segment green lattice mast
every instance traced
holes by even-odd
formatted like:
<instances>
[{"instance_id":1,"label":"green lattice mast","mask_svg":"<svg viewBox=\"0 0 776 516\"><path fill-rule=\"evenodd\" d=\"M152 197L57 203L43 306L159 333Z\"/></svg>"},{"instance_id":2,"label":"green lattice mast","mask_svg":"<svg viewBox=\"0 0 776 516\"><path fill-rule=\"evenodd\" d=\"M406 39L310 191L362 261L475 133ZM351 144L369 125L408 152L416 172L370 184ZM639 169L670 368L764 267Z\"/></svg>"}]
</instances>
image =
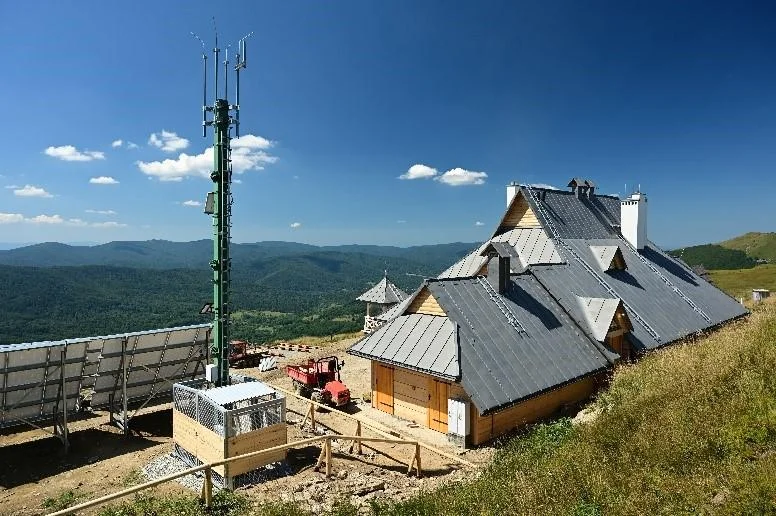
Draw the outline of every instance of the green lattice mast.
<instances>
[{"instance_id":1,"label":"green lattice mast","mask_svg":"<svg viewBox=\"0 0 776 516\"><path fill-rule=\"evenodd\" d=\"M236 76L235 105L228 102L228 76L229 68L228 47L225 51L223 99L218 97L219 59L218 37L216 32L214 52L214 84L215 98L212 106L207 105L207 56L204 43L198 36L194 35L202 43L203 49L203 138L208 126L212 126L214 134L213 149L213 170L210 175L215 190L208 194L204 213L212 214L213 236L213 257L210 263L213 273L213 323L211 351L211 359L216 368L215 382L217 386L227 385L229 381L229 366L228 361L230 334L230 290L231 270L230 247L231 212L232 201L231 190L231 179L232 171L230 155L230 132L233 125L238 138L240 129L239 123L240 71L246 67L246 46L245 41L251 34L239 40L234 69ZM213 113L213 119L208 121L208 113Z\"/></svg>"}]
</instances>

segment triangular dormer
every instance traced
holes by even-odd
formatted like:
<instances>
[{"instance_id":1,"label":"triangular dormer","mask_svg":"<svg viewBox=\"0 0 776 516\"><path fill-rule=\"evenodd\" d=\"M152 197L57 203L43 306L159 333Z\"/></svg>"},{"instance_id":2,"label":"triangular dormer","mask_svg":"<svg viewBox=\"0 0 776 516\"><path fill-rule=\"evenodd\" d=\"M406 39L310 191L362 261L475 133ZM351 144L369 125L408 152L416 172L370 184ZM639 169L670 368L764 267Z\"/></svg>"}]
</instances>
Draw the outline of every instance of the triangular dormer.
<instances>
[{"instance_id":1,"label":"triangular dormer","mask_svg":"<svg viewBox=\"0 0 776 516\"><path fill-rule=\"evenodd\" d=\"M631 330L632 326L629 318L621 300L616 298L594 298L577 296L577 300L580 306L586 325L595 339L600 342L604 342L611 331L619 331L626 332Z\"/></svg>"},{"instance_id":2,"label":"triangular dormer","mask_svg":"<svg viewBox=\"0 0 776 516\"><path fill-rule=\"evenodd\" d=\"M622 252L619 247L615 245L611 246L601 246L591 245L590 250L601 271L604 272L615 270L627 270L627 265Z\"/></svg>"}]
</instances>

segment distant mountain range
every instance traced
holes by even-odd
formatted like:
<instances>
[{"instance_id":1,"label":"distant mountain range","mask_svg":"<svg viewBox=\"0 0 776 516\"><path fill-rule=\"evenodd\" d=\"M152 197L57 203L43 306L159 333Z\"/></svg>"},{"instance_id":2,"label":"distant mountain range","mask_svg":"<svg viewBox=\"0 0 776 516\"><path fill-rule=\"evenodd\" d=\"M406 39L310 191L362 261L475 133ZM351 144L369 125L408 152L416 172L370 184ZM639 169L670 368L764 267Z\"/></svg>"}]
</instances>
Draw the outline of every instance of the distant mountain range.
<instances>
[{"instance_id":1,"label":"distant mountain range","mask_svg":"<svg viewBox=\"0 0 776 516\"><path fill-rule=\"evenodd\" d=\"M776 233L772 232L766 233L750 232L716 244L707 244L676 249L671 251L670 254L679 257L691 266L701 266L707 269L726 270L751 268L761 263L776 263Z\"/></svg>"},{"instance_id":2,"label":"distant mountain range","mask_svg":"<svg viewBox=\"0 0 776 516\"><path fill-rule=\"evenodd\" d=\"M144 241L118 241L92 246L76 246L52 242L30 245L13 249L0 251L0 264L7 265L41 267L94 265L162 269L185 268L206 268L212 256L212 240L185 242L175 242L163 240ZM405 247L361 245L319 246L292 242L267 241L247 244L231 244L232 261L235 266L278 257L332 252L339 253L355 253L390 258L400 258L437 268L444 268L479 244L473 243L456 243Z\"/></svg>"},{"instance_id":3,"label":"distant mountain range","mask_svg":"<svg viewBox=\"0 0 776 516\"><path fill-rule=\"evenodd\" d=\"M210 317L198 315L202 305L212 299L211 241L177 242L155 240L142 242L116 242L88 247L46 243L0 252L0 277L0 295L3 300L3 315L0 319L0 343L69 338L147 329L208 321ZM234 336L260 341L308 335L326 335L359 329L363 323L364 305L354 299L380 280L385 269L396 285L411 293L425 277L433 277L463 256L478 244L458 243L403 248L383 246L333 246L323 247L287 242L233 244L232 309L235 314Z\"/></svg>"}]
</instances>

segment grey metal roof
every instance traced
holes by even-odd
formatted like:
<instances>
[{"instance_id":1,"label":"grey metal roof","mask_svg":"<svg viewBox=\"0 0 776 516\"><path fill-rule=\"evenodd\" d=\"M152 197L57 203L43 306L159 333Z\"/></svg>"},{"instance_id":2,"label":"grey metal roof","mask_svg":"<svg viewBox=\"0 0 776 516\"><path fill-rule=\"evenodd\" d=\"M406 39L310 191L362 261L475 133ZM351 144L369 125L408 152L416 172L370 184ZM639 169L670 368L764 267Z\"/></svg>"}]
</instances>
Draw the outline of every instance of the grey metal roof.
<instances>
[{"instance_id":1,"label":"grey metal roof","mask_svg":"<svg viewBox=\"0 0 776 516\"><path fill-rule=\"evenodd\" d=\"M457 380L460 374L456 325L448 317L420 314L401 315L373 333L363 338L350 347L348 352L357 356L385 362L425 372L448 379Z\"/></svg>"},{"instance_id":2,"label":"grey metal roof","mask_svg":"<svg viewBox=\"0 0 776 516\"><path fill-rule=\"evenodd\" d=\"M507 293L494 299L491 293L477 278L463 279L429 280L428 288L451 319L458 324L460 355L461 383L480 413L487 413L604 369L610 364L602 352L568 316L531 274L513 276ZM504 308L512 313L526 332L518 332L509 320Z\"/></svg>"},{"instance_id":3,"label":"grey metal roof","mask_svg":"<svg viewBox=\"0 0 776 516\"><path fill-rule=\"evenodd\" d=\"M542 228L515 228L494 236L462 259L440 274L438 278L460 278L476 276L487 260L482 254L489 243L503 242L508 244L515 249L520 259L520 267L515 263L512 272L518 273L523 271L526 266L537 264L564 263L562 259L550 238Z\"/></svg>"},{"instance_id":4,"label":"grey metal roof","mask_svg":"<svg viewBox=\"0 0 776 516\"><path fill-rule=\"evenodd\" d=\"M536 201L528 192L526 188L520 188L543 226L547 227L546 214L558 230L560 238L590 239L618 237L613 225L620 225L620 198L604 195L594 195L589 198L585 195L578 197L572 192L542 189L541 194L536 196L543 209L537 209Z\"/></svg>"},{"instance_id":5,"label":"grey metal roof","mask_svg":"<svg viewBox=\"0 0 776 516\"><path fill-rule=\"evenodd\" d=\"M704 330L747 313L746 309L736 301L683 266L651 243L638 253L643 257L708 316L711 321L707 321L697 311L657 274L653 271L618 238L592 240L570 239L564 240L587 265L595 269L596 262L590 249L591 245L613 246L619 245L628 267L625 271L614 270L599 274L624 302L629 316L633 324L633 329L628 338L636 349L647 350L662 346L696 332ZM567 266L534 266L531 271L574 318L583 322L585 316L576 300L576 296L605 298L612 297L605 287L575 259L569 258ZM659 341L637 320L640 316L659 336Z\"/></svg>"},{"instance_id":6,"label":"grey metal roof","mask_svg":"<svg viewBox=\"0 0 776 516\"><path fill-rule=\"evenodd\" d=\"M580 306L580 310L589 329L594 338L600 342L604 342L613 318L617 310L621 303L621 299L605 298L594 298L577 296L577 300Z\"/></svg>"},{"instance_id":7,"label":"grey metal roof","mask_svg":"<svg viewBox=\"0 0 776 516\"><path fill-rule=\"evenodd\" d=\"M401 290L395 285L385 276L380 282L357 298L358 301L370 302L380 304L391 304L398 303L407 298L408 294Z\"/></svg>"},{"instance_id":8,"label":"grey metal roof","mask_svg":"<svg viewBox=\"0 0 776 516\"><path fill-rule=\"evenodd\" d=\"M279 393L264 383L257 381L249 381L247 382L234 384L201 391L203 395L218 405L223 406L229 403L233 403L253 398L256 398L275 393L279 397L283 397Z\"/></svg>"}]
</instances>

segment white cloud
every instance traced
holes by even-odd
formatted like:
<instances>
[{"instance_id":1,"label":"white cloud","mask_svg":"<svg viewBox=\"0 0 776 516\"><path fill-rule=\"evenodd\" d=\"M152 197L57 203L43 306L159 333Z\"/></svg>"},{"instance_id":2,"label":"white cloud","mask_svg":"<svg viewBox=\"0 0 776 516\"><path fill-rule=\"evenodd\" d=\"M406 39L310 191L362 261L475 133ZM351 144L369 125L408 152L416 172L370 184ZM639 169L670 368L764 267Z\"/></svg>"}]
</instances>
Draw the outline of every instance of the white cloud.
<instances>
[{"instance_id":1,"label":"white cloud","mask_svg":"<svg viewBox=\"0 0 776 516\"><path fill-rule=\"evenodd\" d=\"M302 226L302 224L298 222L294 222L290 224L290 226L292 229L296 229Z\"/></svg>"},{"instance_id":2,"label":"white cloud","mask_svg":"<svg viewBox=\"0 0 776 516\"><path fill-rule=\"evenodd\" d=\"M110 185L119 184L119 182L113 178L108 176L100 176L89 179L89 183L91 184L106 185Z\"/></svg>"},{"instance_id":3,"label":"white cloud","mask_svg":"<svg viewBox=\"0 0 776 516\"><path fill-rule=\"evenodd\" d=\"M23 222L24 219L23 215L14 213L0 213L0 224L6 224Z\"/></svg>"},{"instance_id":4,"label":"white cloud","mask_svg":"<svg viewBox=\"0 0 776 516\"><path fill-rule=\"evenodd\" d=\"M16 185L9 185L4 187L4 188L9 189L17 189L21 188L20 186Z\"/></svg>"},{"instance_id":5,"label":"white cloud","mask_svg":"<svg viewBox=\"0 0 776 516\"><path fill-rule=\"evenodd\" d=\"M112 210L98 210L89 209L85 210L86 213L104 215L117 215L116 211Z\"/></svg>"},{"instance_id":6,"label":"white cloud","mask_svg":"<svg viewBox=\"0 0 776 516\"><path fill-rule=\"evenodd\" d=\"M139 147L136 143L129 141L127 143L127 148L130 149L136 149Z\"/></svg>"},{"instance_id":7,"label":"white cloud","mask_svg":"<svg viewBox=\"0 0 776 516\"><path fill-rule=\"evenodd\" d=\"M106 222L102 222L94 223L90 224L91 227L100 228L120 228L127 227L127 224L120 223L112 221L108 221Z\"/></svg>"},{"instance_id":8,"label":"white cloud","mask_svg":"<svg viewBox=\"0 0 776 516\"><path fill-rule=\"evenodd\" d=\"M80 151L71 145L66 145L57 147L51 146L45 149L44 153L52 157L66 161L84 161L101 160L105 159L104 152L96 151Z\"/></svg>"},{"instance_id":9,"label":"white cloud","mask_svg":"<svg viewBox=\"0 0 776 516\"><path fill-rule=\"evenodd\" d=\"M552 185L544 183L537 183L529 185L534 188L538 188L552 190L560 190L560 189Z\"/></svg>"},{"instance_id":10,"label":"white cloud","mask_svg":"<svg viewBox=\"0 0 776 516\"><path fill-rule=\"evenodd\" d=\"M141 172L151 177L155 177L161 181L180 181L186 177L198 177L209 178L213 165L213 147L209 147L200 154L196 155L180 154L177 159L168 159L161 161L146 162L140 161L136 163ZM233 171L238 174L251 170L262 170L266 164L271 164L278 161L277 157L269 155L265 150L273 146L273 142L259 136L245 135L238 139L232 139L231 143L232 149L231 155Z\"/></svg>"},{"instance_id":11,"label":"white cloud","mask_svg":"<svg viewBox=\"0 0 776 516\"><path fill-rule=\"evenodd\" d=\"M433 177L437 175L438 173L437 169L421 164L415 164L410 167L407 172L397 177L400 179L407 180L421 179L425 179Z\"/></svg>"},{"instance_id":12,"label":"white cloud","mask_svg":"<svg viewBox=\"0 0 776 516\"><path fill-rule=\"evenodd\" d=\"M477 221L473 224L476 226L484 226L484 223L480 221Z\"/></svg>"},{"instance_id":13,"label":"white cloud","mask_svg":"<svg viewBox=\"0 0 776 516\"><path fill-rule=\"evenodd\" d=\"M44 189L36 186L30 185L25 185L24 187L18 188L14 190L14 195L22 197L33 197L50 198L54 196L48 192Z\"/></svg>"},{"instance_id":14,"label":"white cloud","mask_svg":"<svg viewBox=\"0 0 776 516\"><path fill-rule=\"evenodd\" d=\"M9 213L0 213L0 224L25 223L33 224L56 225L63 225L77 227L114 228L126 227L126 224L114 222L102 222L90 223L79 218L74 218L66 219L57 214L51 215L47 215L43 214L31 217L25 217L21 214Z\"/></svg>"},{"instance_id":15,"label":"white cloud","mask_svg":"<svg viewBox=\"0 0 776 516\"><path fill-rule=\"evenodd\" d=\"M484 184L487 174L484 172L476 172L467 170L460 168L454 168L433 179L447 185L451 186L480 185Z\"/></svg>"},{"instance_id":16,"label":"white cloud","mask_svg":"<svg viewBox=\"0 0 776 516\"><path fill-rule=\"evenodd\" d=\"M200 201L192 200L188 200L181 203L183 204L181 205L193 207L198 207L203 205Z\"/></svg>"},{"instance_id":17,"label":"white cloud","mask_svg":"<svg viewBox=\"0 0 776 516\"><path fill-rule=\"evenodd\" d=\"M42 214L25 220L25 221L37 224L61 224L66 221L59 215L54 215L50 216Z\"/></svg>"},{"instance_id":18,"label":"white cloud","mask_svg":"<svg viewBox=\"0 0 776 516\"><path fill-rule=\"evenodd\" d=\"M118 148L122 146L123 144L123 140L119 139L112 141L111 146L113 148Z\"/></svg>"},{"instance_id":19,"label":"white cloud","mask_svg":"<svg viewBox=\"0 0 776 516\"><path fill-rule=\"evenodd\" d=\"M240 179L233 179L232 182L236 184L242 184L242 180Z\"/></svg>"},{"instance_id":20,"label":"white cloud","mask_svg":"<svg viewBox=\"0 0 776 516\"><path fill-rule=\"evenodd\" d=\"M163 130L159 133L152 133L149 138L148 143L166 152L175 152L187 148L189 144L189 140L179 136L176 133Z\"/></svg>"},{"instance_id":21,"label":"white cloud","mask_svg":"<svg viewBox=\"0 0 776 516\"><path fill-rule=\"evenodd\" d=\"M407 221L403 219L399 219L401 220L397 220L396 223L401 224L405 224Z\"/></svg>"}]
</instances>

